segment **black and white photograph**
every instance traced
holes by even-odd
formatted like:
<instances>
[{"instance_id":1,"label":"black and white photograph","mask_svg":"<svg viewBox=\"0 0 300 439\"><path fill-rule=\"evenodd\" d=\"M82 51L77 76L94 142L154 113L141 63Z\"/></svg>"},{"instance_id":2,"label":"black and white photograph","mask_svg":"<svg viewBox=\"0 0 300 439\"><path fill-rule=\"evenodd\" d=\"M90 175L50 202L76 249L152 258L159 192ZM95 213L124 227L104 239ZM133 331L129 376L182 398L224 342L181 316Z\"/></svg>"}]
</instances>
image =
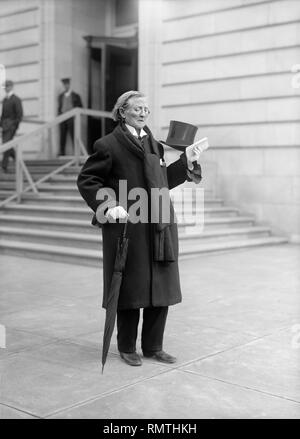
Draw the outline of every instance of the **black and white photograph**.
<instances>
[{"instance_id":1,"label":"black and white photograph","mask_svg":"<svg viewBox=\"0 0 300 439\"><path fill-rule=\"evenodd\" d=\"M300 420L300 0L0 0L0 420L96 420L97 436L202 435L200 420Z\"/></svg>"}]
</instances>

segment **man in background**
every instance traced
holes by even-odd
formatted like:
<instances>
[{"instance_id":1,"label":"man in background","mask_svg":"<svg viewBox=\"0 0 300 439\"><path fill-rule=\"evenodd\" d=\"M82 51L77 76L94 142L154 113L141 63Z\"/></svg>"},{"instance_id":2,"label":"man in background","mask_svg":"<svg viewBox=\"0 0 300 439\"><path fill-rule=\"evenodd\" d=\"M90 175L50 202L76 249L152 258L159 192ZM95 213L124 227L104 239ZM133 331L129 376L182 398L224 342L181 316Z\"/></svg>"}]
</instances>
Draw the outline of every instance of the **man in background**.
<instances>
[{"instance_id":1,"label":"man in background","mask_svg":"<svg viewBox=\"0 0 300 439\"><path fill-rule=\"evenodd\" d=\"M58 115L65 113L76 107L82 107L82 101L80 95L71 90L71 82L70 78L63 78L61 81L64 87L64 92L61 93L58 98ZM69 133L71 137L73 146L74 148L74 122L73 118L72 118L60 124L60 155L65 155L66 142L67 138L67 134Z\"/></svg>"},{"instance_id":2,"label":"man in background","mask_svg":"<svg viewBox=\"0 0 300 439\"><path fill-rule=\"evenodd\" d=\"M23 117L23 112L22 101L18 96L14 94L13 87L14 89L14 83L10 80L6 80L4 88L5 88L6 95L3 101L2 112L0 121L0 125L2 128L2 142L3 144L13 139L15 135L21 121ZM7 169L10 156L15 160L15 151L13 147L3 153L2 167L3 171L7 173Z\"/></svg>"}]
</instances>

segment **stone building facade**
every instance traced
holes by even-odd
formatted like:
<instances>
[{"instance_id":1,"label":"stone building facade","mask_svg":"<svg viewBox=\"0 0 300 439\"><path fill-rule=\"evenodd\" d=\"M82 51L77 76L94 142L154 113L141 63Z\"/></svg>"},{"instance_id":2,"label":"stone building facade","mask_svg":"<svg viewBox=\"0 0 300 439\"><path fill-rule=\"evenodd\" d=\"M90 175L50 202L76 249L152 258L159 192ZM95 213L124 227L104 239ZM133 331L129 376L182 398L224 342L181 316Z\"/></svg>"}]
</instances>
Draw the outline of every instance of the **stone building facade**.
<instances>
[{"instance_id":1,"label":"stone building facade","mask_svg":"<svg viewBox=\"0 0 300 439\"><path fill-rule=\"evenodd\" d=\"M26 116L50 121L56 114L56 97L60 89L60 77L71 76L74 89L82 95L84 104L88 107L89 93L97 94L97 84L91 92L88 73L89 53L84 35L100 36L104 42L112 42L104 38L137 38L138 56L138 88L148 95L152 111L149 124L158 138L165 139L170 119L181 120L198 125L197 138L208 136L211 147L203 158L203 166L208 176L207 182L216 194L254 214L259 221L271 224L274 229L289 236L292 241L300 242L300 103L297 73L300 62L300 1L293 0L139 0L137 20L133 11L123 22L117 16L122 1L134 9L134 1L127 0L0 0L0 62L6 66L7 75L16 82L16 91L23 98ZM169 157L178 153L167 151Z\"/></svg>"}]
</instances>

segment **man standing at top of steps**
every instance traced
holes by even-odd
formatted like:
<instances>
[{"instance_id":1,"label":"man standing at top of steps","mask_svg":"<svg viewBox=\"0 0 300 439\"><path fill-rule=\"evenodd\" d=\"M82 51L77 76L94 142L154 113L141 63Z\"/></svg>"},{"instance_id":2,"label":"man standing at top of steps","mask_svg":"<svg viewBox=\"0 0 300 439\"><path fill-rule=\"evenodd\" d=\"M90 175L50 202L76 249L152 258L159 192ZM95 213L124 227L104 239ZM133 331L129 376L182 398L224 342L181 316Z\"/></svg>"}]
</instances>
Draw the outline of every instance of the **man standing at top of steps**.
<instances>
[{"instance_id":1,"label":"man standing at top of steps","mask_svg":"<svg viewBox=\"0 0 300 439\"><path fill-rule=\"evenodd\" d=\"M59 95L58 100L58 115L62 114L69 111L73 108L78 107L83 107L82 102L80 95L71 90L71 82L70 78L63 78L61 81L63 85L65 90ZM68 131L72 139L72 143L74 146L74 124L73 117L60 124L60 155L65 155L65 150L67 137Z\"/></svg>"},{"instance_id":2,"label":"man standing at top of steps","mask_svg":"<svg viewBox=\"0 0 300 439\"><path fill-rule=\"evenodd\" d=\"M6 80L5 85L6 96L3 101L2 112L0 121L0 125L2 128L2 142L3 144L13 139L21 121L23 117L23 111L22 102L20 98L14 94L13 89L14 85L12 80ZM15 151L13 147L3 153L2 167L3 171L7 172L9 157L15 158Z\"/></svg>"}]
</instances>

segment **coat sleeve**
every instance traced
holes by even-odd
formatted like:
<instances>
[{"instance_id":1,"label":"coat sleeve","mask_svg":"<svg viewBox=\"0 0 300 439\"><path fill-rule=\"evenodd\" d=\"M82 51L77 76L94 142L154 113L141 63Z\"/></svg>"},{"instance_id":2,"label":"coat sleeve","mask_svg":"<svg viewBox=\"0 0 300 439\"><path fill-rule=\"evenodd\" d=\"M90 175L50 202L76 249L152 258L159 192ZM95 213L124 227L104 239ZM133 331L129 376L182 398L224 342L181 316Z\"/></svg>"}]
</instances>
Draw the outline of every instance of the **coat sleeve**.
<instances>
[{"instance_id":1,"label":"coat sleeve","mask_svg":"<svg viewBox=\"0 0 300 439\"><path fill-rule=\"evenodd\" d=\"M92 224L100 226L106 222L105 214L107 209L110 207L115 207L117 204L115 195L111 189L105 187L106 182L112 168L112 158L108 147L100 141L97 141L94 146L94 153L87 159L80 172L77 179L77 185L81 195L88 205L94 212L95 214L92 220Z\"/></svg>"},{"instance_id":2,"label":"coat sleeve","mask_svg":"<svg viewBox=\"0 0 300 439\"><path fill-rule=\"evenodd\" d=\"M167 167L167 173L168 185L170 190L179 185L183 183L187 180L187 160L185 155L186 154L182 153L179 159L172 163ZM160 156L163 160L164 154L164 150L163 146L159 143L158 142L159 148Z\"/></svg>"},{"instance_id":3,"label":"coat sleeve","mask_svg":"<svg viewBox=\"0 0 300 439\"><path fill-rule=\"evenodd\" d=\"M170 190L179 185L185 182L186 180L190 182L192 181L197 184L201 182L202 178L202 172L200 164L194 164L193 170L188 170L187 159L185 153L182 153L177 161L170 164L167 168L167 175L169 188ZM159 144L161 158L163 158L164 152L163 145Z\"/></svg>"},{"instance_id":4,"label":"coat sleeve","mask_svg":"<svg viewBox=\"0 0 300 439\"><path fill-rule=\"evenodd\" d=\"M179 159L172 163L167 167L167 172L169 187L169 189L172 189L177 186L183 183L187 180L187 160L185 155L186 154L182 153Z\"/></svg>"}]
</instances>

